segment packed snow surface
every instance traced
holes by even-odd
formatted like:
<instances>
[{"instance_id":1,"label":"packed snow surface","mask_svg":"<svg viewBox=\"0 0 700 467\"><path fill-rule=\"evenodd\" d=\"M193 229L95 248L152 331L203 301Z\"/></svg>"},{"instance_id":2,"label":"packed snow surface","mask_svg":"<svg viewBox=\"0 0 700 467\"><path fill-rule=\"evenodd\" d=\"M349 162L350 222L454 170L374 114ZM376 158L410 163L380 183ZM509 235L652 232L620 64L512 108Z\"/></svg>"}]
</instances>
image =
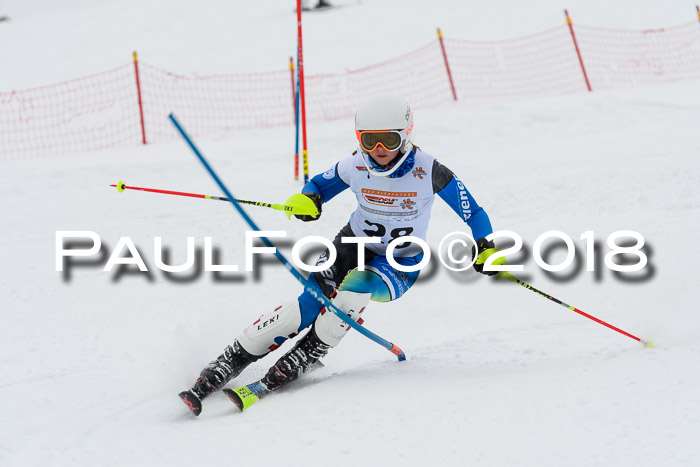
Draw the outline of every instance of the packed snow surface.
<instances>
[{"instance_id":1,"label":"packed snow surface","mask_svg":"<svg viewBox=\"0 0 700 467\"><path fill-rule=\"evenodd\" d=\"M472 271L451 273L435 259L407 295L396 302L369 304L364 326L404 348L409 358L404 363L354 331L326 357L324 367L240 414L221 393L206 399L203 414L195 419L177 397L244 326L300 293L300 285L270 257L258 265L258 272L165 274L155 267L153 237L161 236L171 264L184 263L188 236L202 249L205 235L212 237L222 263L244 265L245 222L224 202L116 190L108 186L122 179L129 185L222 195L184 142L1 162L0 183L2 189L0 379L0 466L85 465L402 465L663 466L700 464L700 349L697 295L700 159L700 82L685 83L486 106L459 103L416 113L417 143L457 173L490 216L495 229L517 231L528 248L509 259L526 267L518 276L548 294L657 345L651 349L510 282L493 281ZM268 71L291 54L295 32L294 3L188 2L72 1L4 2L10 22L0 24L0 58L6 66L0 77L1 89L29 87L111 67L136 48L153 63L183 72ZM425 2L345 2L343 8L306 15L307 65L314 72L351 68L394 56L431 40L436 25L460 38L500 39L556 25L564 5L584 24L637 28L674 25L694 18L693 2L560 2L552 0L499 6L457 1ZM220 134L197 142L236 197L279 203L301 188L292 176L293 127ZM289 232L280 249L289 257L293 241L312 234L333 238L355 207L354 197L347 191L326 205L318 223L306 224L264 208L245 208L263 229ZM321 173L355 148L352 119L316 124L309 128L310 172ZM643 234L650 263L640 273L615 274L603 264L609 234L625 229ZM539 235L550 230L564 231L575 241L577 262L560 273L546 274L533 261L532 246ZM102 254L62 273L56 271L56 231L94 231L102 238ZM151 272L101 270L121 237L131 237ZM428 239L435 252L444 235L467 227L441 200L436 198ZM249 367L232 385L257 380L291 344ZM595 271L586 271L586 243L579 237L590 230L598 243ZM565 257L560 247L548 259L555 264Z\"/></svg>"}]
</instances>

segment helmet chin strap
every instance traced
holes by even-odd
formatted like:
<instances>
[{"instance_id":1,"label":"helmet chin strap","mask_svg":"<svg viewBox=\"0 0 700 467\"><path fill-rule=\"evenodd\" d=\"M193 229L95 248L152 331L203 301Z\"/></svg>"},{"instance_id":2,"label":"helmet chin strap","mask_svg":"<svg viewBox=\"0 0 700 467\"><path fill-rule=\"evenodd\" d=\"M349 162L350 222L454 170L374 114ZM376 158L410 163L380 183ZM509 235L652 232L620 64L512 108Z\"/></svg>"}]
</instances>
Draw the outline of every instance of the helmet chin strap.
<instances>
[{"instance_id":1,"label":"helmet chin strap","mask_svg":"<svg viewBox=\"0 0 700 467\"><path fill-rule=\"evenodd\" d=\"M385 171L379 172L373 170L368 162L367 158L371 157L360 145L359 149L363 162L369 173L375 176L382 177L387 177L394 173L405 161L413 148L412 143L406 142L404 150L398 161L389 169Z\"/></svg>"}]
</instances>

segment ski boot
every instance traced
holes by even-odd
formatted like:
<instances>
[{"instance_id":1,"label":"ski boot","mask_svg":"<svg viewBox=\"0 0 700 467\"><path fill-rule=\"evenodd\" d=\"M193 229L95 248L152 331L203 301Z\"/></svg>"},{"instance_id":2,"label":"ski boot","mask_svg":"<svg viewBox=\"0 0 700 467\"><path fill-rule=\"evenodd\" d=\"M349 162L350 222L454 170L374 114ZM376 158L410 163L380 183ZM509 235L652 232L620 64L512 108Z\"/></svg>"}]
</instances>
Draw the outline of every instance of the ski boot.
<instances>
[{"instance_id":1,"label":"ski boot","mask_svg":"<svg viewBox=\"0 0 700 467\"><path fill-rule=\"evenodd\" d=\"M333 313L324 309L318 316L309 332L301 338L290 351L280 358L261 380L235 389L225 388L222 392L242 411L254 403L278 389L297 379L301 376L323 366L319 359L325 356L331 347L336 347L349 330L349 325ZM371 293L359 293L348 291L339 291L332 301L336 306L359 324L363 322L360 316L371 297Z\"/></svg>"},{"instance_id":2,"label":"ski boot","mask_svg":"<svg viewBox=\"0 0 700 467\"><path fill-rule=\"evenodd\" d=\"M267 388L273 390L279 387L297 379L310 369L314 369L316 364L320 364L319 359L326 355L329 349L338 345L349 329L349 325L329 311L324 308L316 319L310 331L288 352L272 367L261 381ZM360 316L371 297L371 293L359 293L348 291L339 291L332 300L333 304L346 313L350 318L362 324Z\"/></svg>"},{"instance_id":3,"label":"ski boot","mask_svg":"<svg viewBox=\"0 0 700 467\"><path fill-rule=\"evenodd\" d=\"M191 389L180 393L179 396L196 417L200 414L202 409L202 400L210 394L220 389L232 379L237 376L251 363L259 359L261 357L251 355L244 349L240 345L236 339L232 345L226 347L223 354L219 356L216 360L211 362L201 371L200 376Z\"/></svg>"},{"instance_id":4,"label":"ski boot","mask_svg":"<svg viewBox=\"0 0 700 467\"><path fill-rule=\"evenodd\" d=\"M312 328L308 333L299 340L293 348L277 361L262 379L251 384L236 389L224 388L223 392L242 412L255 402L283 386L297 379L304 374L324 366L318 359L326 355L331 346L323 343Z\"/></svg>"},{"instance_id":5,"label":"ski boot","mask_svg":"<svg viewBox=\"0 0 700 467\"><path fill-rule=\"evenodd\" d=\"M297 342L295 346L276 362L274 366L268 370L267 374L262 378L261 382L265 387L271 391L276 389L297 379L301 376L317 366L322 366L318 360L326 355L331 346L324 343L317 336L314 327L302 338Z\"/></svg>"}]
</instances>

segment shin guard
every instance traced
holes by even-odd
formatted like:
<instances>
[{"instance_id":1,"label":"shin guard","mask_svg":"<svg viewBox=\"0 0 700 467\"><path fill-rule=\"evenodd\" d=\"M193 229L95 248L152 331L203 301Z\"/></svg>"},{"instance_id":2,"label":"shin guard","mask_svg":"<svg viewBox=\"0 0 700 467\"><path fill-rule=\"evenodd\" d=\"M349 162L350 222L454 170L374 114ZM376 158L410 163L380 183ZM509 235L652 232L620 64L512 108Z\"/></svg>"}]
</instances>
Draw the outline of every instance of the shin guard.
<instances>
[{"instance_id":1,"label":"shin guard","mask_svg":"<svg viewBox=\"0 0 700 467\"><path fill-rule=\"evenodd\" d=\"M348 330L350 326L332 312L324 309L316 319L314 325L315 332L319 339L326 344L333 347L337 346ZM361 324L360 315L363 312L371 297L371 293L359 293L348 291L339 291L331 302L342 311L349 315L352 319Z\"/></svg>"},{"instance_id":2,"label":"shin guard","mask_svg":"<svg viewBox=\"0 0 700 467\"><path fill-rule=\"evenodd\" d=\"M301 315L299 302L295 300L276 308L272 311L260 316L254 323L243 330L237 337L239 344L249 353L256 356L262 356L275 349L287 339L296 336L301 322Z\"/></svg>"}]
</instances>

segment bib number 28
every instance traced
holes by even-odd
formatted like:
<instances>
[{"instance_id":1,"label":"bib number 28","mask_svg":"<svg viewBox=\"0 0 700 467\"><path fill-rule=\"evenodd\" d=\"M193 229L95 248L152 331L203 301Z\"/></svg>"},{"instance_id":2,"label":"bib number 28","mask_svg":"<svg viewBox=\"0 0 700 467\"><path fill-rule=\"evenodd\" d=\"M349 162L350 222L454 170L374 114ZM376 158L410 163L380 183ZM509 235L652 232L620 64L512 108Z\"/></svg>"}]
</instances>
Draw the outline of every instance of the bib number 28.
<instances>
[{"instance_id":1,"label":"bib number 28","mask_svg":"<svg viewBox=\"0 0 700 467\"><path fill-rule=\"evenodd\" d=\"M372 222L365 220L365 224L370 228L362 230L368 237L384 237L386 234L386 226L380 223ZM393 229L390 233L391 240L406 236L410 236L414 229L413 227L400 227ZM410 242L405 242L396 246L396 249L409 247Z\"/></svg>"}]
</instances>

